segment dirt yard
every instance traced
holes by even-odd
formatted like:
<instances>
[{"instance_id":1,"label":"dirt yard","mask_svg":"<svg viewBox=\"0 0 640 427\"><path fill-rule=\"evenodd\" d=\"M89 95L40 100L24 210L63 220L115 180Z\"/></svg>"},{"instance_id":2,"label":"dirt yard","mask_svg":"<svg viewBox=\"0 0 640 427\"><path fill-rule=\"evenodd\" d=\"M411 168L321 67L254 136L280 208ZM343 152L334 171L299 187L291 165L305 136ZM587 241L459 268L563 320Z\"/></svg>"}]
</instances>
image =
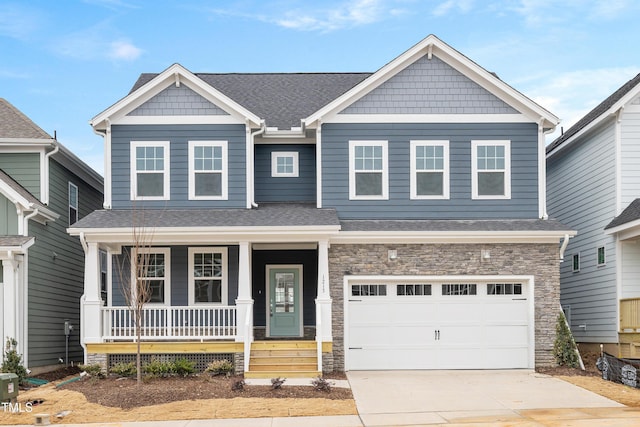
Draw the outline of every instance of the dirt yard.
<instances>
[{"instance_id":1,"label":"dirt yard","mask_svg":"<svg viewBox=\"0 0 640 427\"><path fill-rule=\"evenodd\" d=\"M24 412L20 414L0 411L0 425L33 424L33 415L39 413L51 414L52 424L65 423L206 419L225 418L309 416L318 415L348 415L358 413L350 390L333 387L329 393L316 390L308 386L287 386L286 381L280 390L274 390L269 386L245 386L242 391L232 391L232 386L240 377L231 378L202 376L187 378L148 379L138 388L134 380L112 378L99 380L90 378L69 382L56 388L63 381L56 380L54 374L49 377L53 382L46 385L21 392L18 399L21 409L25 412L27 402L37 402L30 413ZM640 407L640 390L600 379L600 373L594 365L598 354L585 354L584 358L586 371L561 367L549 369L537 369L541 373L556 376L566 381L631 407ZM71 411L59 419L54 415ZM78 377L70 376L65 381Z\"/></svg>"}]
</instances>

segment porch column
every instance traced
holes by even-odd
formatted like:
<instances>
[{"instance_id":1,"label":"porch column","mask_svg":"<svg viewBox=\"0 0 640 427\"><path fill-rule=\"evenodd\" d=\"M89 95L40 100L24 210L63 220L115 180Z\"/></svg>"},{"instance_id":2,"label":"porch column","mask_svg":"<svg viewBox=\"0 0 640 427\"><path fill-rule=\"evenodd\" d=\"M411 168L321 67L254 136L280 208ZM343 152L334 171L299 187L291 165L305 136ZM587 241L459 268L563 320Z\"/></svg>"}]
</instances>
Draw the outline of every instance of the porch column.
<instances>
[{"instance_id":1,"label":"porch column","mask_svg":"<svg viewBox=\"0 0 640 427\"><path fill-rule=\"evenodd\" d=\"M17 306L18 284L19 275L18 272L18 261L13 258L2 260L3 274L3 319L2 343L1 348L4 349L7 338L20 339L18 335L18 311Z\"/></svg>"},{"instance_id":2,"label":"porch column","mask_svg":"<svg viewBox=\"0 0 640 427\"><path fill-rule=\"evenodd\" d=\"M316 328L317 334L316 339L319 341L332 342L332 310L331 312L332 301L330 297L328 251L329 246L328 241L318 241L318 282L316 304ZM318 329L320 329L320 333L318 335Z\"/></svg>"},{"instance_id":3,"label":"porch column","mask_svg":"<svg viewBox=\"0 0 640 427\"><path fill-rule=\"evenodd\" d=\"M84 293L81 299L81 343L85 349L85 359L86 357L86 343L98 343L102 342L102 314L101 310L102 304L100 292L100 265L98 243L87 243L84 245L85 254Z\"/></svg>"},{"instance_id":4,"label":"porch column","mask_svg":"<svg viewBox=\"0 0 640 427\"><path fill-rule=\"evenodd\" d=\"M248 241L239 242L239 262L238 285L238 296L236 300L237 324L236 342L244 342L244 372L248 371L249 365L250 349L253 338L253 303L251 285L251 255L250 253L251 247Z\"/></svg>"}]
</instances>

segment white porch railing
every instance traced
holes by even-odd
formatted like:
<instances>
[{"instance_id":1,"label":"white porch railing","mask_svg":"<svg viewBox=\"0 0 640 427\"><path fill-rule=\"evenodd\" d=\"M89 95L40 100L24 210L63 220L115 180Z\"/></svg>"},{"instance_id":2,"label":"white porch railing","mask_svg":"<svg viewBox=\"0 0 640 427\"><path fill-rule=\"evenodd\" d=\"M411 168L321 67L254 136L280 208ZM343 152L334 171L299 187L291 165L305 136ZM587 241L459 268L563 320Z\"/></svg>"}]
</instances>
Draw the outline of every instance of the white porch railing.
<instances>
[{"instance_id":1,"label":"white porch railing","mask_svg":"<svg viewBox=\"0 0 640 427\"><path fill-rule=\"evenodd\" d=\"M175 307L145 307L142 312L142 319L141 340L197 340L234 339L237 334L237 315L235 306L223 306L189 307L173 306ZM130 307L102 307L103 321L103 340L136 340L135 312L129 308Z\"/></svg>"}]
</instances>

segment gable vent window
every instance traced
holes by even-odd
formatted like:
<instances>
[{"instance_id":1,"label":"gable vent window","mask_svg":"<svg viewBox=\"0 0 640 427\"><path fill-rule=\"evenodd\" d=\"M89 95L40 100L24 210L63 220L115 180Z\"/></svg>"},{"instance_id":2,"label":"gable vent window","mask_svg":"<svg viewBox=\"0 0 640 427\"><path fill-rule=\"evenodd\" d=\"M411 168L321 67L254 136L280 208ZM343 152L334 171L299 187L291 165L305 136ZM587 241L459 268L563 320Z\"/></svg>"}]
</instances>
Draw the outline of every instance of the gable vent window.
<instances>
[{"instance_id":1,"label":"gable vent window","mask_svg":"<svg viewBox=\"0 0 640 427\"><path fill-rule=\"evenodd\" d=\"M387 141L350 141L350 154L349 158L350 164L349 168L350 174L350 199L364 199L362 200L388 199Z\"/></svg>"},{"instance_id":2,"label":"gable vent window","mask_svg":"<svg viewBox=\"0 0 640 427\"><path fill-rule=\"evenodd\" d=\"M78 187L69 181L68 186L68 195L69 217L69 225L72 225L78 221Z\"/></svg>"},{"instance_id":3,"label":"gable vent window","mask_svg":"<svg viewBox=\"0 0 640 427\"><path fill-rule=\"evenodd\" d=\"M227 141L189 141L189 198L193 200L227 200Z\"/></svg>"}]
</instances>

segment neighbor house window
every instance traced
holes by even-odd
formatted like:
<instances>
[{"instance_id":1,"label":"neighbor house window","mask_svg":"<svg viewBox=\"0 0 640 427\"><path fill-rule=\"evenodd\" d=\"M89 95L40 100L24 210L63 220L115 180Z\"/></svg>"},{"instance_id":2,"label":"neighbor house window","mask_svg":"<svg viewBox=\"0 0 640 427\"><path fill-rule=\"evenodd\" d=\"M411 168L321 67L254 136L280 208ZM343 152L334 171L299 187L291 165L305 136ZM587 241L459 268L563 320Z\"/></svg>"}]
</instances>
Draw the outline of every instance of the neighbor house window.
<instances>
[{"instance_id":1,"label":"neighbor house window","mask_svg":"<svg viewBox=\"0 0 640 427\"><path fill-rule=\"evenodd\" d=\"M227 271L226 266L227 248L189 248L189 300L190 304L227 304Z\"/></svg>"},{"instance_id":2,"label":"neighbor house window","mask_svg":"<svg viewBox=\"0 0 640 427\"><path fill-rule=\"evenodd\" d=\"M597 265L600 266L601 266L606 264L605 247L598 247L597 250Z\"/></svg>"},{"instance_id":3,"label":"neighbor house window","mask_svg":"<svg viewBox=\"0 0 640 427\"><path fill-rule=\"evenodd\" d=\"M387 165L388 161L387 146L387 141L350 141L349 145L350 199L388 199L388 170Z\"/></svg>"},{"instance_id":4,"label":"neighbor house window","mask_svg":"<svg viewBox=\"0 0 640 427\"><path fill-rule=\"evenodd\" d=\"M189 141L189 199L214 200L227 200L227 141Z\"/></svg>"},{"instance_id":5,"label":"neighbor house window","mask_svg":"<svg viewBox=\"0 0 640 427\"><path fill-rule=\"evenodd\" d=\"M69 181L68 186L68 201L69 211L68 209L69 215L69 225L72 225L78 221L78 187Z\"/></svg>"},{"instance_id":6,"label":"neighbor house window","mask_svg":"<svg viewBox=\"0 0 640 427\"><path fill-rule=\"evenodd\" d=\"M510 141L472 141L472 198L477 199L507 199L511 197L510 176Z\"/></svg>"},{"instance_id":7,"label":"neighbor house window","mask_svg":"<svg viewBox=\"0 0 640 427\"><path fill-rule=\"evenodd\" d=\"M136 281L134 285L140 280L148 291L148 302L154 304L170 304L170 248L133 248L136 261L132 267L132 276ZM135 296L135 286L132 291Z\"/></svg>"},{"instance_id":8,"label":"neighbor house window","mask_svg":"<svg viewBox=\"0 0 640 427\"><path fill-rule=\"evenodd\" d=\"M574 272L578 272L580 269L580 255L581 254L577 253L573 255L572 262L572 271Z\"/></svg>"},{"instance_id":9,"label":"neighbor house window","mask_svg":"<svg viewBox=\"0 0 640 427\"><path fill-rule=\"evenodd\" d=\"M411 161L410 190L412 199L449 199L449 145L448 141L411 141L410 145L411 153Z\"/></svg>"},{"instance_id":10,"label":"neighbor house window","mask_svg":"<svg viewBox=\"0 0 640 427\"><path fill-rule=\"evenodd\" d=\"M299 173L298 152L272 152L271 157L271 177L298 177Z\"/></svg>"},{"instance_id":11,"label":"neighbor house window","mask_svg":"<svg viewBox=\"0 0 640 427\"><path fill-rule=\"evenodd\" d=\"M131 198L134 200L169 200L169 141L161 142L131 141Z\"/></svg>"}]
</instances>

